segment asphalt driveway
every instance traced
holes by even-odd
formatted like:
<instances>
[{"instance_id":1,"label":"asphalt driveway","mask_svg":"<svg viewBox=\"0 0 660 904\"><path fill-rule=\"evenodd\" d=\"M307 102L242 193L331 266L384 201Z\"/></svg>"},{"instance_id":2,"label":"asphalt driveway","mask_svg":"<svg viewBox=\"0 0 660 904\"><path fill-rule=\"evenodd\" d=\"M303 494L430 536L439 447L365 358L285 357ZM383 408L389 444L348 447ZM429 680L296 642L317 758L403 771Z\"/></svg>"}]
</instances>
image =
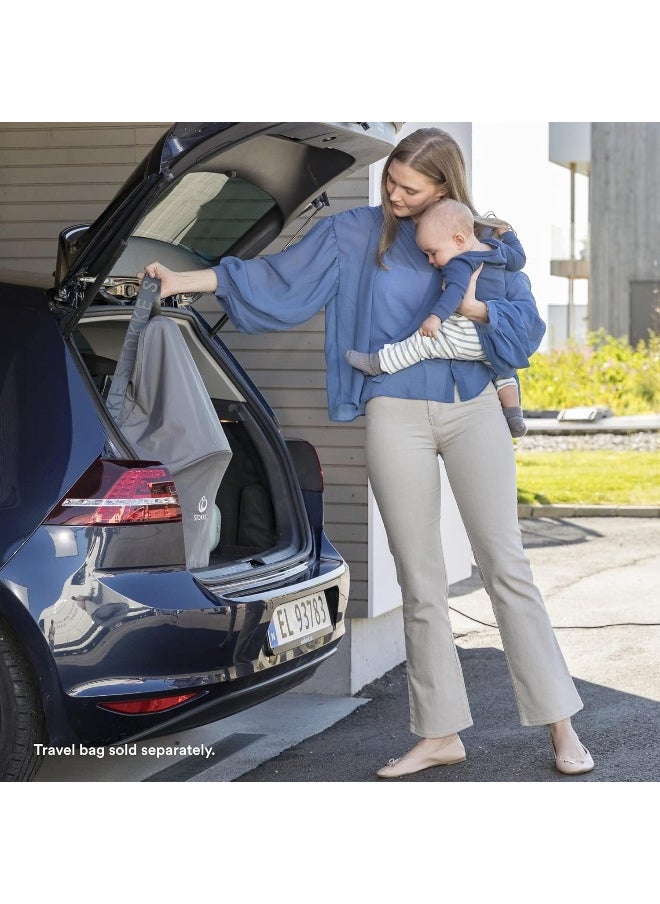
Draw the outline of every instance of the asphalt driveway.
<instances>
[{"instance_id":1,"label":"asphalt driveway","mask_svg":"<svg viewBox=\"0 0 660 904\"><path fill-rule=\"evenodd\" d=\"M478 574L452 587L452 619L475 724L462 735L468 756L464 763L424 771L396 781L413 782L657 782L660 775L660 518L603 517L567 520L539 518L521 520L525 545L585 709L574 718L574 725L594 756L596 767L592 773L568 778L555 771L547 729L520 727L505 661L489 602ZM404 663L363 689L358 696L366 701L341 720L233 780L240 782L376 782L375 770L416 741L409 732L405 667Z\"/></svg>"}]
</instances>

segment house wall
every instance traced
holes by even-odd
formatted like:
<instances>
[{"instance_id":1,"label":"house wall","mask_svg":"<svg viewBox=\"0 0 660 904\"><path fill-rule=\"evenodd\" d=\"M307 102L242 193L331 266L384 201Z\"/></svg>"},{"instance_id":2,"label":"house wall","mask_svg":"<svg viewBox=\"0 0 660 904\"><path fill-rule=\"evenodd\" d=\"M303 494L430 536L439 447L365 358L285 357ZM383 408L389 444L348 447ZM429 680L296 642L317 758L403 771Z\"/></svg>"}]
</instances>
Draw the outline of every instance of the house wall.
<instances>
[{"instance_id":1,"label":"house wall","mask_svg":"<svg viewBox=\"0 0 660 904\"><path fill-rule=\"evenodd\" d=\"M349 614L366 613L368 552L367 478L364 448L365 432L363 418L347 424L335 424L328 418L325 384L324 340L325 336L324 316L322 311L308 322L290 330L259 335L242 334L228 324L222 329L222 338L262 391L275 411L284 434L308 440L316 447L324 474L326 533L351 566L351 585ZM301 231L302 236L322 217L368 202L370 173L366 170L337 182L328 191L330 206L317 214ZM307 219L307 214L285 231L264 253L273 253L282 249Z\"/></svg>"},{"instance_id":2,"label":"house wall","mask_svg":"<svg viewBox=\"0 0 660 904\"><path fill-rule=\"evenodd\" d=\"M13 269L50 274L54 268L59 232L66 226L89 223L103 210L119 188L170 124L92 123L0 123L0 265Z\"/></svg>"}]
</instances>

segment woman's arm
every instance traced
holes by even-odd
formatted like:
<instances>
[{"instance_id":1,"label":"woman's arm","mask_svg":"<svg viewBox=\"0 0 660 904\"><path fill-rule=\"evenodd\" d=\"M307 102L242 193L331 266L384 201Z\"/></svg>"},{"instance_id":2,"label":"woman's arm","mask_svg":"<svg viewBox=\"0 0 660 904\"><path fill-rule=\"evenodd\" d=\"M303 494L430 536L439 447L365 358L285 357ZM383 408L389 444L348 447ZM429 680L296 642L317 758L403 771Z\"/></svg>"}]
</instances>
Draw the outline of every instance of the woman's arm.
<instances>
[{"instance_id":1,"label":"woman's arm","mask_svg":"<svg viewBox=\"0 0 660 904\"><path fill-rule=\"evenodd\" d=\"M161 296L166 297L172 294L210 292L215 293L232 322L240 331L252 333L286 329L305 322L325 307L336 294L339 278L338 252L332 218L328 217L315 225L299 242L284 251L247 260L229 256L213 267L197 271L174 272L155 261L144 268L149 276L161 279Z\"/></svg>"},{"instance_id":2,"label":"woman's arm","mask_svg":"<svg viewBox=\"0 0 660 904\"><path fill-rule=\"evenodd\" d=\"M495 367L506 365L516 368L529 367L529 358L539 347L545 333L546 326L539 314L531 289L530 281L524 272L518 271L513 273L507 272L507 287L506 298L488 301L489 319L487 324L476 324L484 351Z\"/></svg>"},{"instance_id":3,"label":"woman's arm","mask_svg":"<svg viewBox=\"0 0 660 904\"><path fill-rule=\"evenodd\" d=\"M481 301L474 298L474 285L470 286L459 312L470 318L475 324L486 355L496 369L507 367L520 368L529 366L529 358L538 348L544 336L546 327L539 314L528 277L521 271L512 272L506 271L506 298Z\"/></svg>"}]
</instances>

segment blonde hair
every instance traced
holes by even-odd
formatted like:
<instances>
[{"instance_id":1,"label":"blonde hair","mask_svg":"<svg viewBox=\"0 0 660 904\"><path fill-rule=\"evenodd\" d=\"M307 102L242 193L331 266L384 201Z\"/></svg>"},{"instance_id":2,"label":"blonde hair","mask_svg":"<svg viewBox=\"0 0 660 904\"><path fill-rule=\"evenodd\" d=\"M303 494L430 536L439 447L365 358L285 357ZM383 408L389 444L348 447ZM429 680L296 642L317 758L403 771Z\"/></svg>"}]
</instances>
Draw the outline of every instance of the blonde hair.
<instances>
[{"instance_id":1,"label":"blonde hair","mask_svg":"<svg viewBox=\"0 0 660 904\"><path fill-rule=\"evenodd\" d=\"M468 187L465 161L461 150L455 139L446 131L436 128L421 128L405 137L392 151L386 161L381 182L381 200L384 221L378 248L377 259L379 266L385 268L384 257L394 242L398 231L399 222L393 211L387 190L387 177L391 162L395 160L409 166L439 186L446 187L445 198L462 202L473 214L476 233L480 235L482 228L509 225L493 216L482 217L477 213Z\"/></svg>"},{"instance_id":2,"label":"blonde hair","mask_svg":"<svg viewBox=\"0 0 660 904\"><path fill-rule=\"evenodd\" d=\"M444 198L439 201L432 203L421 215L416 224L416 230L419 230L422 225L429 226L434 229L444 232L449 232L452 236L459 232L468 237L474 234L475 218L473 212L466 204L451 198Z\"/></svg>"}]
</instances>

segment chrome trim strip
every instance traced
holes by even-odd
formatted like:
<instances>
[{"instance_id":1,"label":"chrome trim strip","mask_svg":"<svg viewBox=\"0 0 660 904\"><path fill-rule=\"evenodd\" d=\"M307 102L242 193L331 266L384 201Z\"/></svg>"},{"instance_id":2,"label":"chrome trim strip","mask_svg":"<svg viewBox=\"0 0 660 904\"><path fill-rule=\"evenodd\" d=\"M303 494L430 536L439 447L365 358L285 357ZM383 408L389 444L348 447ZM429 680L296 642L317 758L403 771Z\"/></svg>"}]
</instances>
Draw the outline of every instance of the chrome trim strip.
<instances>
[{"instance_id":1,"label":"chrome trim strip","mask_svg":"<svg viewBox=\"0 0 660 904\"><path fill-rule=\"evenodd\" d=\"M152 496L148 497L114 498L99 498L95 499L91 498L80 499L72 498L67 498L61 503L65 507L95 507L150 506L179 505L179 501L178 497L172 496L161 496L155 497Z\"/></svg>"},{"instance_id":2,"label":"chrome trim strip","mask_svg":"<svg viewBox=\"0 0 660 904\"><path fill-rule=\"evenodd\" d=\"M205 588L214 593L225 592L235 592L239 591L243 588L248 588L257 585L276 581L287 580L307 570L309 564L305 562L280 571L268 571L266 574L262 569L259 574L233 579L229 577L222 581L215 582L205 581L200 578L197 579Z\"/></svg>"},{"instance_id":3,"label":"chrome trim strip","mask_svg":"<svg viewBox=\"0 0 660 904\"><path fill-rule=\"evenodd\" d=\"M322 576L298 583L294 586L279 587L263 591L259 594L241 595L236 598L236 602L250 602L260 600L271 600L280 597L284 598L288 597L293 598L297 597L301 594L307 594L310 589L319 590L335 583L348 575L348 567L344 564ZM224 595L232 599L231 592Z\"/></svg>"}]
</instances>

